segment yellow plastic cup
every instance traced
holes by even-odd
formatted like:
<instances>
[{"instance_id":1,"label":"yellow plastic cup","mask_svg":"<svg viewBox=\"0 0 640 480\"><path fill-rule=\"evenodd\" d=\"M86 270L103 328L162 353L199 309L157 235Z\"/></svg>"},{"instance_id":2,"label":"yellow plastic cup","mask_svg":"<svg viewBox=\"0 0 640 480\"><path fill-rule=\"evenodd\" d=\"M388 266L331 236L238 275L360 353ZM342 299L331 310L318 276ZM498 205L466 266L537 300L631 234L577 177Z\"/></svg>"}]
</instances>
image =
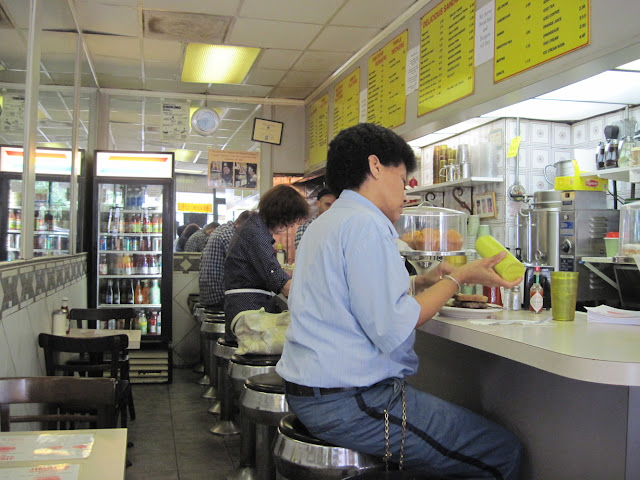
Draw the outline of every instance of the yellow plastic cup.
<instances>
[{"instance_id":1,"label":"yellow plastic cup","mask_svg":"<svg viewBox=\"0 0 640 480\"><path fill-rule=\"evenodd\" d=\"M573 321L575 317L579 272L551 272L551 273L551 301L552 319L559 321Z\"/></svg>"},{"instance_id":2,"label":"yellow plastic cup","mask_svg":"<svg viewBox=\"0 0 640 480\"><path fill-rule=\"evenodd\" d=\"M494 270L505 280L511 282L523 276L525 272L525 266L519 261L502 245L494 238L489 235L478 236L476 243L476 251L483 259L497 254L503 251L507 251L507 255L504 259L494 266Z\"/></svg>"}]
</instances>

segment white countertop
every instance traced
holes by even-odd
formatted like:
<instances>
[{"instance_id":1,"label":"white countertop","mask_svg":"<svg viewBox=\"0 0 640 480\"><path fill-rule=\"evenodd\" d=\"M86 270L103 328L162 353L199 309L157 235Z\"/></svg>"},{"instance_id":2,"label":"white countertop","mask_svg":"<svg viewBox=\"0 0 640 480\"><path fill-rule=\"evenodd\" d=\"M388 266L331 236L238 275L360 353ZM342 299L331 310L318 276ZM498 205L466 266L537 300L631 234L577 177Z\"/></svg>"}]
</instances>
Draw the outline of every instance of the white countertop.
<instances>
[{"instance_id":1,"label":"white countertop","mask_svg":"<svg viewBox=\"0 0 640 480\"><path fill-rule=\"evenodd\" d=\"M587 322L585 313L577 312L574 322L553 322L553 326L539 325L475 325L466 320L447 317L438 315L421 326L419 330L462 344L572 379L605 384L632 386L640 386L640 326L615 325ZM502 311L496 314L496 319L521 319L540 320L540 315L551 318L550 310L537 315L526 311Z\"/></svg>"}]
</instances>

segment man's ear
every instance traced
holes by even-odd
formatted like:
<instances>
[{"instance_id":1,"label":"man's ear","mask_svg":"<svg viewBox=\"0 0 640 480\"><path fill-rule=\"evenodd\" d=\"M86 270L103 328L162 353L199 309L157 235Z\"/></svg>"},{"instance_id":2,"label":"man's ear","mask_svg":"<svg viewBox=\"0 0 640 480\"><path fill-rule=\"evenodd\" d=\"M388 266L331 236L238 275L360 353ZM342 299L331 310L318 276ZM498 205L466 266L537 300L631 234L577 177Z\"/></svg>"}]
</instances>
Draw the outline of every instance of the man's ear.
<instances>
[{"instance_id":1,"label":"man's ear","mask_svg":"<svg viewBox=\"0 0 640 480\"><path fill-rule=\"evenodd\" d=\"M379 159L376 155L370 155L368 158L370 171L371 175L377 180L381 172L381 169L382 165Z\"/></svg>"}]
</instances>

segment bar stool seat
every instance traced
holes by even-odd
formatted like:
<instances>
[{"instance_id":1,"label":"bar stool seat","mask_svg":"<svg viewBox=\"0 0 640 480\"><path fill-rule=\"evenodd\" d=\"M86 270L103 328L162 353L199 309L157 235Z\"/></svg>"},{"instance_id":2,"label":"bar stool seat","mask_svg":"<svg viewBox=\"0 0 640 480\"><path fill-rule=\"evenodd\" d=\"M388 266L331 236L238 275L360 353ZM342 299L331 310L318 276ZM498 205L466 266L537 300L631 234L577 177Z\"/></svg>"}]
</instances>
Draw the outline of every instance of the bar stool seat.
<instances>
[{"instance_id":1,"label":"bar stool seat","mask_svg":"<svg viewBox=\"0 0 640 480\"><path fill-rule=\"evenodd\" d=\"M359 474L367 472L376 472L383 473L385 465L381 459L346 448L336 446L313 436L294 414L288 414L281 420L273 447L274 462L278 473L288 480L302 479L309 480L341 480Z\"/></svg>"},{"instance_id":2,"label":"bar stool seat","mask_svg":"<svg viewBox=\"0 0 640 480\"><path fill-rule=\"evenodd\" d=\"M375 472L368 472L349 477L348 480L447 480L447 477L435 476L429 474L404 470L389 470L391 471Z\"/></svg>"},{"instance_id":3,"label":"bar stool seat","mask_svg":"<svg viewBox=\"0 0 640 480\"><path fill-rule=\"evenodd\" d=\"M245 381L252 376L271 372L275 372L275 366L280 359L280 355L240 355L234 354L230 360L229 367L229 374L235 395L239 398L244 389Z\"/></svg>"}]
</instances>

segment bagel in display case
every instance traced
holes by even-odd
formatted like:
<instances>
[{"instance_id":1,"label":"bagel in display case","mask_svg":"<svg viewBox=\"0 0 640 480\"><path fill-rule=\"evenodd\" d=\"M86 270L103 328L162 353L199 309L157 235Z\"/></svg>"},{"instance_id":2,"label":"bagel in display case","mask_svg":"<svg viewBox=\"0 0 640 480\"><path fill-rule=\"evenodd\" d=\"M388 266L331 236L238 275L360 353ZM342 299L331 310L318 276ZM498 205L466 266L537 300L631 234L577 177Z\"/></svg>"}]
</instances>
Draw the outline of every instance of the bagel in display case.
<instances>
[{"instance_id":1,"label":"bagel in display case","mask_svg":"<svg viewBox=\"0 0 640 480\"><path fill-rule=\"evenodd\" d=\"M415 207L409 207L405 208L399 220L394 224L401 241L399 245L400 253L408 258L424 256L433 256L464 255L463 247L466 238L467 220L468 214L455 210L436 207L428 205L422 205Z\"/></svg>"}]
</instances>

